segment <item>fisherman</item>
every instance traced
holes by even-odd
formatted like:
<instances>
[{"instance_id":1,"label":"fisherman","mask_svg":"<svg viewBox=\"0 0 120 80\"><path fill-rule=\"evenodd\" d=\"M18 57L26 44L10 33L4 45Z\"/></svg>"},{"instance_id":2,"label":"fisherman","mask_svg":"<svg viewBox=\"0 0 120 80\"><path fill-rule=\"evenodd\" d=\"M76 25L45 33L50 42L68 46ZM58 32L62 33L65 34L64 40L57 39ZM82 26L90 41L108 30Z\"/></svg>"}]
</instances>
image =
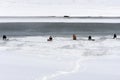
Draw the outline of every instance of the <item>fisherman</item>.
<instances>
[{"instance_id":1,"label":"fisherman","mask_svg":"<svg viewBox=\"0 0 120 80\"><path fill-rule=\"evenodd\" d=\"M88 36L88 40L94 41L96 40L91 38L93 37L90 36Z\"/></svg>"},{"instance_id":2,"label":"fisherman","mask_svg":"<svg viewBox=\"0 0 120 80\"><path fill-rule=\"evenodd\" d=\"M47 38L47 41L52 41L53 39L51 35L48 40Z\"/></svg>"},{"instance_id":3,"label":"fisherman","mask_svg":"<svg viewBox=\"0 0 120 80\"><path fill-rule=\"evenodd\" d=\"M77 38L75 34L73 34L73 40L77 40Z\"/></svg>"},{"instance_id":4,"label":"fisherman","mask_svg":"<svg viewBox=\"0 0 120 80\"><path fill-rule=\"evenodd\" d=\"M117 37L116 33L115 35L114 33L113 39L116 39Z\"/></svg>"},{"instance_id":5,"label":"fisherman","mask_svg":"<svg viewBox=\"0 0 120 80\"><path fill-rule=\"evenodd\" d=\"M3 35L3 40L7 40L7 36L5 35Z\"/></svg>"},{"instance_id":6,"label":"fisherman","mask_svg":"<svg viewBox=\"0 0 120 80\"><path fill-rule=\"evenodd\" d=\"M92 40L92 37L90 36L88 36L88 40Z\"/></svg>"}]
</instances>

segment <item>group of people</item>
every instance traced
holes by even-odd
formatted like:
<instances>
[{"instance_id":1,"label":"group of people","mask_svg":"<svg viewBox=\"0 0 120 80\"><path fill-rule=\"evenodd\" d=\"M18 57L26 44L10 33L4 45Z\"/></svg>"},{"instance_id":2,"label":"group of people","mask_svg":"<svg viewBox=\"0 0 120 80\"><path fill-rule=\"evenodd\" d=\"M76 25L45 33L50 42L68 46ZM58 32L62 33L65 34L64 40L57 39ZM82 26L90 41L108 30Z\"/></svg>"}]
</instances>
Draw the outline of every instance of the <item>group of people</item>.
<instances>
[{"instance_id":1,"label":"group of people","mask_svg":"<svg viewBox=\"0 0 120 80\"><path fill-rule=\"evenodd\" d=\"M92 39L92 36L88 36L88 40L93 41L95 41L95 39ZM74 33L72 37L74 39L72 40L77 40L77 37ZM4 40L8 40L6 35L3 35L2 39ZM52 41L53 39L53 37L51 36L46 40L48 41ZM115 33L113 36L113 39L116 39L117 37L117 35Z\"/></svg>"},{"instance_id":2,"label":"group of people","mask_svg":"<svg viewBox=\"0 0 120 80\"><path fill-rule=\"evenodd\" d=\"M92 36L88 36L88 40L93 41L95 41L95 39L92 39ZM72 37L74 39L72 40L77 40L77 37L74 33ZM51 35L47 40L48 41L52 41L53 39ZM117 35L115 33L113 36L113 39L116 39L117 37Z\"/></svg>"}]
</instances>

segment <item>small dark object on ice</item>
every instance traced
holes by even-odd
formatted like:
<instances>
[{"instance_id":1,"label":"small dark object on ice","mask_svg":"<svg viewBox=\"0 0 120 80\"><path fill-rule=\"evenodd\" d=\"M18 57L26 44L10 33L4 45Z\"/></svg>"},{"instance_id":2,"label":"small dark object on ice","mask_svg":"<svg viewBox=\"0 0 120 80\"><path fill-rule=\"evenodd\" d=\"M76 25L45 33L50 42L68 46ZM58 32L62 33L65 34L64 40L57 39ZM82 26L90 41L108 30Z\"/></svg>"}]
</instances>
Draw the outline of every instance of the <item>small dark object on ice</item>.
<instances>
[{"instance_id":1,"label":"small dark object on ice","mask_svg":"<svg viewBox=\"0 0 120 80\"><path fill-rule=\"evenodd\" d=\"M113 39L116 39L117 37L116 33L115 35L114 33Z\"/></svg>"},{"instance_id":2,"label":"small dark object on ice","mask_svg":"<svg viewBox=\"0 0 120 80\"><path fill-rule=\"evenodd\" d=\"M47 41L52 41L53 39L51 35L48 40L47 38Z\"/></svg>"},{"instance_id":3,"label":"small dark object on ice","mask_svg":"<svg viewBox=\"0 0 120 80\"><path fill-rule=\"evenodd\" d=\"M7 36L5 35L3 35L3 40L7 40Z\"/></svg>"},{"instance_id":4,"label":"small dark object on ice","mask_svg":"<svg viewBox=\"0 0 120 80\"><path fill-rule=\"evenodd\" d=\"M73 34L73 40L77 40L77 38L75 34Z\"/></svg>"},{"instance_id":5,"label":"small dark object on ice","mask_svg":"<svg viewBox=\"0 0 120 80\"><path fill-rule=\"evenodd\" d=\"M93 37L90 36L88 36L88 40L94 41L96 40L91 38Z\"/></svg>"}]
</instances>

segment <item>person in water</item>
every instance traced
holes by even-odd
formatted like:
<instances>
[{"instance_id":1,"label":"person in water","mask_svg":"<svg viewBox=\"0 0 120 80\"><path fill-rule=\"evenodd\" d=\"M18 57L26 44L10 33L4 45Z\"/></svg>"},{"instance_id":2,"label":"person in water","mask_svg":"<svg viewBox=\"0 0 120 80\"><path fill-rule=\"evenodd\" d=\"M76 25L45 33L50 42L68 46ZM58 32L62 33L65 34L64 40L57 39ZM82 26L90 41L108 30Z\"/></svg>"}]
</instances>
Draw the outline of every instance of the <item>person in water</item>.
<instances>
[{"instance_id":1,"label":"person in water","mask_svg":"<svg viewBox=\"0 0 120 80\"><path fill-rule=\"evenodd\" d=\"M94 41L96 40L91 38L93 37L90 36L88 36L88 40Z\"/></svg>"},{"instance_id":2,"label":"person in water","mask_svg":"<svg viewBox=\"0 0 120 80\"><path fill-rule=\"evenodd\" d=\"M51 35L48 40L47 38L47 41L52 41L53 39Z\"/></svg>"},{"instance_id":3,"label":"person in water","mask_svg":"<svg viewBox=\"0 0 120 80\"><path fill-rule=\"evenodd\" d=\"M114 33L113 39L116 39L117 37L116 33L115 35Z\"/></svg>"},{"instance_id":4,"label":"person in water","mask_svg":"<svg viewBox=\"0 0 120 80\"><path fill-rule=\"evenodd\" d=\"M73 34L73 40L77 40L77 38L75 34Z\"/></svg>"},{"instance_id":5,"label":"person in water","mask_svg":"<svg viewBox=\"0 0 120 80\"><path fill-rule=\"evenodd\" d=\"M7 40L7 36L5 35L3 35L3 40Z\"/></svg>"}]
</instances>

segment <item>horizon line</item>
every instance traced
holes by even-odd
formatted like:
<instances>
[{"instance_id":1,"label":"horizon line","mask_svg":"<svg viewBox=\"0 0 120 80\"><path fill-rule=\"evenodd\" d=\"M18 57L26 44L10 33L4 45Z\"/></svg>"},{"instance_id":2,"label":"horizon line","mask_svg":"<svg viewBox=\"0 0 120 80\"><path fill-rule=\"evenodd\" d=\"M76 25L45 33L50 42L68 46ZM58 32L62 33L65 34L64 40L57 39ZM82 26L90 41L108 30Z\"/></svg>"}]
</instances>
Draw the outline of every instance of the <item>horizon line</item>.
<instances>
[{"instance_id":1,"label":"horizon line","mask_svg":"<svg viewBox=\"0 0 120 80\"><path fill-rule=\"evenodd\" d=\"M0 18L96 18L94 19L101 18L110 18L108 19L115 18L120 18L120 16L73 16L66 15L62 16L0 16Z\"/></svg>"}]
</instances>

